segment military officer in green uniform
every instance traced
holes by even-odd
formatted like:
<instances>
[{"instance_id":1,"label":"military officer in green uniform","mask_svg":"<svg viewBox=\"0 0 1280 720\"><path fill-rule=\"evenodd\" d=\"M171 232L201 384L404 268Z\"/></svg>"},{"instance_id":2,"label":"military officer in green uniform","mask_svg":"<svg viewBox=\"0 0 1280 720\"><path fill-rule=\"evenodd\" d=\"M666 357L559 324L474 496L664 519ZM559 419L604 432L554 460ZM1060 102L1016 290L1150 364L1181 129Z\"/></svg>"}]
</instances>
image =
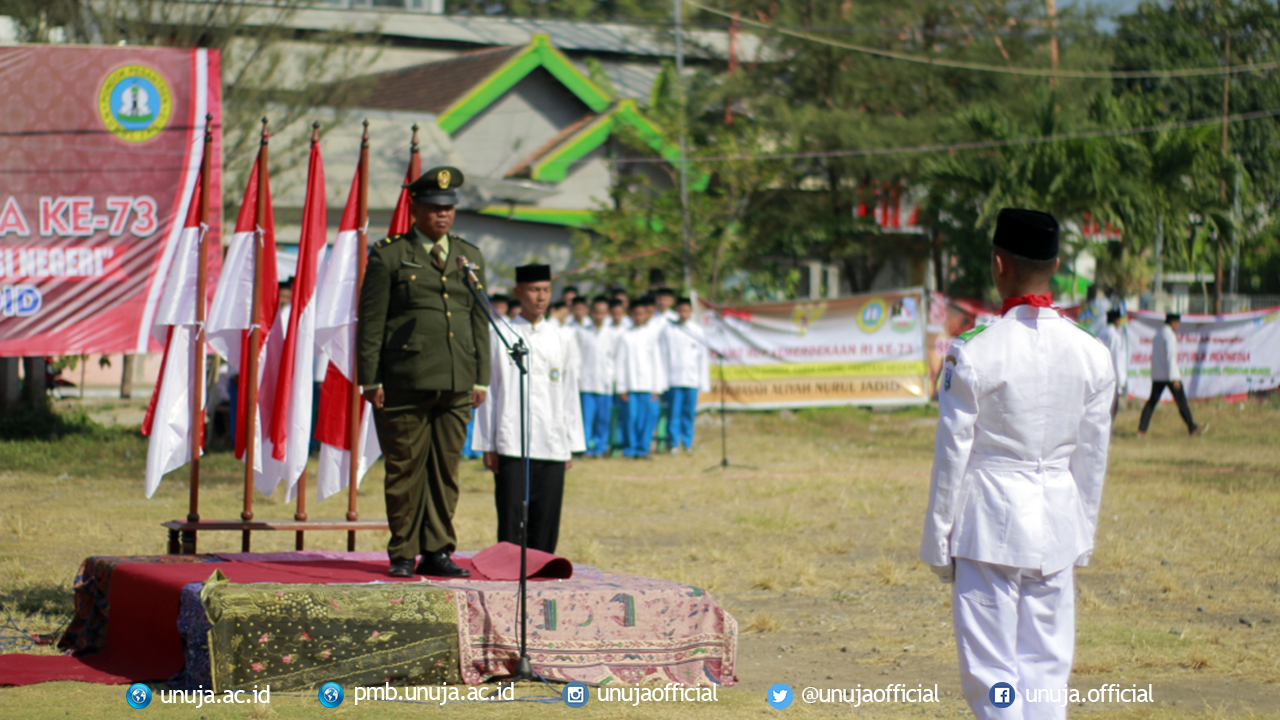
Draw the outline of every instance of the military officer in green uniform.
<instances>
[{"instance_id":1,"label":"military officer in green uniform","mask_svg":"<svg viewBox=\"0 0 1280 720\"><path fill-rule=\"evenodd\" d=\"M480 249L449 232L454 221L458 187L464 183L463 173L454 167L433 168L408 185L415 225L408 232L383 239L371 248L359 302L358 343L358 377L365 397L371 402L386 469L385 498L391 537L388 547L391 576L426 575L464 578L470 574L450 559L457 540L452 521L459 495L458 470L471 409L484 402L490 375L490 339L486 312L473 298L457 265L460 257L474 265L477 278L484 283L484 262Z\"/></svg>"}]
</instances>

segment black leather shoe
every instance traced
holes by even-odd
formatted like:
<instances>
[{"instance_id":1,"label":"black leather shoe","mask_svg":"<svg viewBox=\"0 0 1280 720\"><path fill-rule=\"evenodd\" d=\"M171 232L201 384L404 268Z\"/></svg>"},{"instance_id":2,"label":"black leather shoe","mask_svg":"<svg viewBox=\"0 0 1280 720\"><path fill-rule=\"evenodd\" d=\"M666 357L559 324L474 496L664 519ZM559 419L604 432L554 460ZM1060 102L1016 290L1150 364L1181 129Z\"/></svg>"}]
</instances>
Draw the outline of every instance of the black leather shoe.
<instances>
[{"instance_id":1,"label":"black leather shoe","mask_svg":"<svg viewBox=\"0 0 1280 720\"><path fill-rule=\"evenodd\" d=\"M392 577L411 577L414 575L413 566L413 560L395 560L391 561L388 575Z\"/></svg>"},{"instance_id":2,"label":"black leather shoe","mask_svg":"<svg viewBox=\"0 0 1280 720\"><path fill-rule=\"evenodd\" d=\"M416 568L416 574L437 577L454 577L461 578L470 577L469 571L456 565L452 560L449 553L444 551L424 555Z\"/></svg>"}]
</instances>

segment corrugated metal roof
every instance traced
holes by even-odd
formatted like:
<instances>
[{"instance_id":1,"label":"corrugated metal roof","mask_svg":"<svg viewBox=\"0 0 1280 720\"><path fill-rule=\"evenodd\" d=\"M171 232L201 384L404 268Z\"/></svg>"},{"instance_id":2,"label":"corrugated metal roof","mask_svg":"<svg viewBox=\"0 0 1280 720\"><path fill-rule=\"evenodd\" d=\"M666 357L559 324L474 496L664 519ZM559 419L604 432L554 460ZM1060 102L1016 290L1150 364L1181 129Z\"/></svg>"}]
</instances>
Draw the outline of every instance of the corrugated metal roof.
<instances>
[{"instance_id":1,"label":"corrugated metal roof","mask_svg":"<svg viewBox=\"0 0 1280 720\"><path fill-rule=\"evenodd\" d=\"M536 33L549 35L554 45L563 51L661 57L671 57L674 53L674 39L670 26L631 25L618 23L591 23L563 20L452 16L365 9L332 9L311 7L297 10L286 22L295 29L330 31L340 30L414 39L489 45L526 45ZM685 30L685 53L689 58L707 57L724 58L728 56L729 33L717 30ZM750 32L738 35L738 55L745 59L754 58L760 47L760 39ZM278 21L275 11L262 10L249 19L247 24L273 24Z\"/></svg>"}]
</instances>

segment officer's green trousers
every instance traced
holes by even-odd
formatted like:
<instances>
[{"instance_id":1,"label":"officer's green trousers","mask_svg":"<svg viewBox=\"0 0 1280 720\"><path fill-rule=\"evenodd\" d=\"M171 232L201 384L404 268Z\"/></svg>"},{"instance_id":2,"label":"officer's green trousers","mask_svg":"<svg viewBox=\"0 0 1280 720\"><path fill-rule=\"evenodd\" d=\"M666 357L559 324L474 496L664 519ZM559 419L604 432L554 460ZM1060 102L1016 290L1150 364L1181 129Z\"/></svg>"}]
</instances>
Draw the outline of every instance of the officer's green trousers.
<instances>
[{"instance_id":1,"label":"officer's green trousers","mask_svg":"<svg viewBox=\"0 0 1280 720\"><path fill-rule=\"evenodd\" d=\"M387 390L383 410L375 410L375 424L386 467L385 496L387 516L391 537L387 550L391 560L413 560L417 554L456 550L456 534L452 522L459 495L458 471L471 407L471 392Z\"/></svg>"}]
</instances>

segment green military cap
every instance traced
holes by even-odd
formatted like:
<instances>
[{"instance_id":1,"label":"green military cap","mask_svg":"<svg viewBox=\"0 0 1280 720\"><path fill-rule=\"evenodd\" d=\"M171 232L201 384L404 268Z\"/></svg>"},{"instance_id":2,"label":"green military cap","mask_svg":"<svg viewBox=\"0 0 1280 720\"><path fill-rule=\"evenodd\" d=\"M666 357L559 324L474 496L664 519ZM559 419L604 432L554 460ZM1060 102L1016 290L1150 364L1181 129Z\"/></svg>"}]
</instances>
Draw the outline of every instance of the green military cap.
<instances>
[{"instance_id":1,"label":"green military cap","mask_svg":"<svg viewBox=\"0 0 1280 720\"><path fill-rule=\"evenodd\" d=\"M422 174L417 180L404 185L413 201L420 204L431 204L452 206L458 204L458 198L455 189L463 185L464 181L464 175L459 169L449 166L443 166L430 169Z\"/></svg>"}]
</instances>

